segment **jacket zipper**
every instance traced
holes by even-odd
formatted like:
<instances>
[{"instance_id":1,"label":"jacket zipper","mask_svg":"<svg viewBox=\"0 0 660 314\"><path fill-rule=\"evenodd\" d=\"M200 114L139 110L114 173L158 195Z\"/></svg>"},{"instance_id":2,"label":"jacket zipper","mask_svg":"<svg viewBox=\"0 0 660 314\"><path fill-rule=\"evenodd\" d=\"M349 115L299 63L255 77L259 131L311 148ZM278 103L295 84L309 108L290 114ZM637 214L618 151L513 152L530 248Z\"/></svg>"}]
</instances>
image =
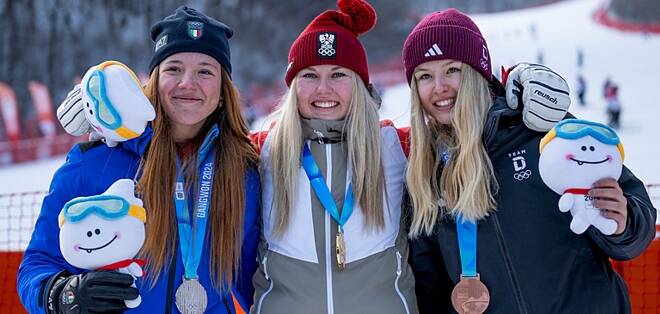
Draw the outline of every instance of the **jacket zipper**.
<instances>
[{"instance_id":1,"label":"jacket zipper","mask_svg":"<svg viewBox=\"0 0 660 314\"><path fill-rule=\"evenodd\" d=\"M409 308L406 300L399 288L399 281L401 276L402 270L401 261L402 257L399 251L397 249L396 253L397 261L397 267L395 283L395 289L404 306L406 314L410 314Z\"/></svg>"},{"instance_id":2,"label":"jacket zipper","mask_svg":"<svg viewBox=\"0 0 660 314\"><path fill-rule=\"evenodd\" d=\"M330 220L330 216L326 209L325 211L325 233L326 277L327 302L328 314L334 314L334 302L332 280L333 276L332 275L331 242L331 229L332 225ZM325 144L326 152L326 162L327 166L326 171L326 183L331 193L332 179L332 155L331 151L332 149L330 144Z\"/></svg>"},{"instance_id":3,"label":"jacket zipper","mask_svg":"<svg viewBox=\"0 0 660 314\"><path fill-rule=\"evenodd\" d=\"M493 219L495 226L496 233L498 240L502 255L503 255L509 278L513 287L513 292L517 302L520 314L527 314L528 312L526 308L525 303L523 299L521 291L520 286L513 270L511 258L506 247L505 243L497 215L493 213Z\"/></svg>"},{"instance_id":4,"label":"jacket zipper","mask_svg":"<svg viewBox=\"0 0 660 314\"><path fill-rule=\"evenodd\" d=\"M269 287L267 291L260 297L257 307L257 314L261 313L262 304L266 296L272 291L273 287L273 282L270 278L268 273L267 262L267 252L262 261L263 268L264 270L265 278L269 283Z\"/></svg>"}]
</instances>

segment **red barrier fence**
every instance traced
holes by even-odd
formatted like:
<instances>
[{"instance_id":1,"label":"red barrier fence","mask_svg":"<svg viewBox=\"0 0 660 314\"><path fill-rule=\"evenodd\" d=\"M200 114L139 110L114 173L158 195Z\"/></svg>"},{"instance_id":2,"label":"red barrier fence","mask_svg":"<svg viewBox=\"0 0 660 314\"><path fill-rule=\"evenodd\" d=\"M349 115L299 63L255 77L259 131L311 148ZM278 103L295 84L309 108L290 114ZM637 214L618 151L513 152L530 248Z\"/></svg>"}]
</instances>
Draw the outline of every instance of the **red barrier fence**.
<instances>
[{"instance_id":1,"label":"red barrier fence","mask_svg":"<svg viewBox=\"0 0 660 314\"><path fill-rule=\"evenodd\" d=\"M0 312L5 313L26 313L18 298L16 287L16 275L24 251L29 241L45 193L46 191L6 194L0 194ZM645 252L640 256L632 260L624 262L613 261L614 268L620 273L627 283L632 302L633 314L660 314L660 225L656 225L656 238ZM647 188L651 197L656 204L660 203L660 184L648 184Z\"/></svg>"},{"instance_id":2,"label":"red barrier fence","mask_svg":"<svg viewBox=\"0 0 660 314\"><path fill-rule=\"evenodd\" d=\"M11 164L37 160L39 159L66 154L75 143L86 139L83 137L76 137L66 134L59 134L49 137L36 138L19 140L16 142L0 142L0 166Z\"/></svg>"},{"instance_id":3,"label":"red barrier fence","mask_svg":"<svg viewBox=\"0 0 660 314\"><path fill-rule=\"evenodd\" d=\"M632 304L633 313L638 314L653 314L660 313L660 225L656 225L656 238L642 255L632 260L624 262L613 261L613 266L619 273L627 283Z\"/></svg>"},{"instance_id":4,"label":"red barrier fence","mask_svg":"<svg viewBox=\"0 0 660 314\"><path fill-rule=\"evenodd\" d=\"M26 193L0 194L0 312L5 313L26 313L19 300L16 288L17 272L24 251L30 239L33 228L40 209L43 198L46 192L26 192Z\"/></svg>"},{"instance_id":5,"label":"red barrier fence","mask_svg":"<svg viewBox=\"0 0 660 314\"><path fill-rule=\"evenodd\" d=\"M656 24L649 24L628 22L621 20L614 16L608 15L608 9L606 6L602 6L591 15L596 22L608 27L616 29L623 32L648 33L660 34L660 25Z\"/></svg>"}]
</instances>

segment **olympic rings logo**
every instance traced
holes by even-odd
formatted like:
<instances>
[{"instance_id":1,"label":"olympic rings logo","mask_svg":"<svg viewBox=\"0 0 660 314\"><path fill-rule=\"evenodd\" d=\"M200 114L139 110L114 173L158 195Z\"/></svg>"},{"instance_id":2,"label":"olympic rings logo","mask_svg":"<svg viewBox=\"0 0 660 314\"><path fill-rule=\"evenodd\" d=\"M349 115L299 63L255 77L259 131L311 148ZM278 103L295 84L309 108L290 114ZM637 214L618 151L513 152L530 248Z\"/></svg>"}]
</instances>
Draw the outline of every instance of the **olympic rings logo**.
<instances>
[{"instance_id":1,"label":"olympic rings logo","mask_svg":"<svg viewBox=\"0 0 660 314\"><path fill-rule=\"evenodd\" d=\"M531 175L531 170L527 169L527 170L515 173L514 172L513 178L519 181L520 181L528 179Z\"/></svg>"},{"instance_id":2,"label":"olympic rings logo","mask_svg":"<svg viewBox=\"0 0 660 314\"><path fill-rule=\"evenodd\" d=\"M331 56L335 54L336 50L329 45L324 45L324 46L318 49L318 53L322 56L327 56L325 57Z\"/></svg>"}]
</instances>

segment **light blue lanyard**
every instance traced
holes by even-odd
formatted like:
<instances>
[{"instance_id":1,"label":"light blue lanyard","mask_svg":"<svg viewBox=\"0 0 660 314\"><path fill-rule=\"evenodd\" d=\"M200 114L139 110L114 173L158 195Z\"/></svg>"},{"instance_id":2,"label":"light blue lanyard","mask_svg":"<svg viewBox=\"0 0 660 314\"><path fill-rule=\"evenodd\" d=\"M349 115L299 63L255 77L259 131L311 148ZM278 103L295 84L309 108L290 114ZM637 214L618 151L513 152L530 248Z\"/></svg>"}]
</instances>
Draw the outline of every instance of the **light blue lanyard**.
<instances>
[{"instance_id":1,"label":"light blue lanyard","mask_svg":"<svg viewBox=\"0 0 660 314\"><path fill-rule=\"evenodd\" d=\"M477 274L477 226L475 222L465 221L460 213L456 215L456 222L457 234L462 271L462 276L467 277L475 277ZM445 150L440 155L443 162L447 163L450 158L449 152Z\"/></svg>"},{"instance_id":2,"label":"light blue lanyard","mask_svg":"<svg viewBox=\"0 0 660 314\"><path fill-rule=\"evenodd\" d=\"M467 277L473 277L477 276L477 227L476 223L463 220L462 216L459 212L456 217L456 224L460 258L461 258L462 276Z\"/></svg>"},{"instance_id":3,"label":"light blue lanyard","mask_svg":"<svg viewBox=\"0 0 660 314\"><path fill-rule=\"evenodd\" d=\"M194 212L194 230L190 215L186 198L187 193L183 179L181 161L177 158L177 179L174 197L177 215L178 225L178 234L182 257L185 271L184 275L185 279L198 279L197 270L200 262L206 231L208 216L208 211L211 200L215 151L211 150L204 161L202 163L203 165L199 171L199 184L196 205ZM195 231L193 241L191 241L191 237Z\"/></svg>"},{"instance_id":4,"label":"light blue lanyard","mask_svg":"<svg viewBox=\"0 0 660 314\"><path fill-rule=\"evenodd\" d=\"M349 184L344 200L342 211L340 216L336 205L323 176L317 164L314 159L310 150L306 143L303 148L302 160L302 164L312 187L316 193L317 197L327 211L337 222L342 233L343 231L343 227L351 215L353 210L353 205L352 184Z\"/></svg>"}]
</instances>

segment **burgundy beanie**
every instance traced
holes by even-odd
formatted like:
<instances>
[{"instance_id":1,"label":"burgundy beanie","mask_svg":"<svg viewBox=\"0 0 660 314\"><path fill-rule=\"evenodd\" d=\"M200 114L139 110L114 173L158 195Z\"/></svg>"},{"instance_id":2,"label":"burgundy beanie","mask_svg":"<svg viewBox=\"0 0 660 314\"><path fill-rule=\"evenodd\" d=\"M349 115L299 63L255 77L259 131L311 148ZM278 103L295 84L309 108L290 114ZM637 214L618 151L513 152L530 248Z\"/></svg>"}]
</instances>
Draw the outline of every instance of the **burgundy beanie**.
<instances>
[{"instance_id":1,"label":"burgundy beanie","mask_svg":"<svg viewBox=\"0 0 660 314\"><path fill-rule=\"evenodd\" d=\"M376 14L374 8L365 1L361 0L337 0L339 11L331 10L326 11L317 16L303 31L293 43L288 56L288 65L285 78L286 83L289 87L292 80L299 71L310 66L326 64L338 65L353 70L361 77L365 84L369 84L368 64L365 50L357 37L373 28L376 22Z\"/></svg>"},{"instance_id":2,"label":"burgundy beanie","mask_svg":"<svg viewBox=\"0 0 660 314\"><path fill-rule=\"evenodd\" d=\"M445 59L451 59L463 62L471 66L489 81L492 79L490 54L485 40L476 24L466 15L458 10L452 8L432 13L423 18L406 38L403 49L403 61L407 79L410 84L414 70L419 65L429 61Z\"/></svg>"}]
</instances>

